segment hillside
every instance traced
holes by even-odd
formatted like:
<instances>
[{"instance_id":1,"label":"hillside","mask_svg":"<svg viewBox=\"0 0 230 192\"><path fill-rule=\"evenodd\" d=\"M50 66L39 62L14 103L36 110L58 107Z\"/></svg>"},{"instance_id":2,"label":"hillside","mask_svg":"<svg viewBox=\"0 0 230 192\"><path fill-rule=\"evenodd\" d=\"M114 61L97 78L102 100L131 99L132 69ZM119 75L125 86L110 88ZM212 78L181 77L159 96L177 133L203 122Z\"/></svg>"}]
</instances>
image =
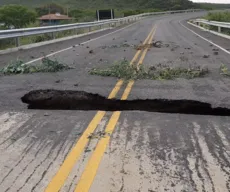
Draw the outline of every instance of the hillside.
<instances>
[{"instance_id":1,"label":"hillside","mask_svg":"<svg viewBox=\"0 0 230 192\"><path fill-rule=\"evenodd\" d=\"M101 9L106 8L129 9L149 9L168 10L196 8L209 9L213 9L230 8L230 4L222 4L200 3L194 3L188 0L54 0L56 1L50 0L32 0L34 1L28 0L0 0L0 6L2 5L13 4L20 4L24 5L28 7L38 7L52 2L57 3L64 6L64 7L68 7L71 9L94 9L96 8Z\"/></svg>"},{"instance_id":2,"label":"hillside","mask_svg":"<svg viewBox=\"0 0 230 192\"><path fill-rule=\"evenodd\" d=\"M202 9L229 9L230 8L230 4L219 4L205 3L199 3L199 7Z\"/></svg>"},{"instance_id":3,"label":"hillside","mask_svg":"<svg viewBox=\"0 0 230 192\"><path fill-rule=\"evenodd\" d=\"M0 5L13 4L20 4L25 5L29 7L35 7L49 3L53 2L58 3L62 5L77 9L80 8L88 8L86 9L95 8L111 8L138 9L162 9L164 10L174 8L181 9L192 8L194 5L191 1L187 0L58 0L54 1L50 0L32 0L34 1L28 0L0 0Z\"/></svg>"}]
</instances>

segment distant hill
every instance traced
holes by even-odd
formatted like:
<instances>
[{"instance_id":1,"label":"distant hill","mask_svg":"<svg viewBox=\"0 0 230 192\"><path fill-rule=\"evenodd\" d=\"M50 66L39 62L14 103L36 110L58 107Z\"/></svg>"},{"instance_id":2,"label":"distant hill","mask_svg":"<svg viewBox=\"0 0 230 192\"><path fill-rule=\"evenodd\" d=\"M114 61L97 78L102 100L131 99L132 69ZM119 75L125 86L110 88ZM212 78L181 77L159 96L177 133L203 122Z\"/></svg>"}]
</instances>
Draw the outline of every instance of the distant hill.
<instances>
[{"instance_id":1,"label":"distant hill","mask_svg":"<svg viewBox=\"0 0 230 192\"><path fill-rule=\"evenodd\" d=\"M48 0L0 0L0 5L13 4L20 4L25 5L29 7L35 7L39 6L53 2L66 6L77 9L84 8L90 9L91 8L111 8L138 9L169 9L174 7L181 8L188 8L194 5L193 4L192 2L188 0L54 0L56 1Z\"/></svg>"},{"instance_id":2,"label":"distant hill","mask_svg":"<svg viewBox=\"0 0 230 192\"><path fill-rule=\"evenodd\" d=\"M1 5L12 4L21 4L30 7L36 7L47 4L52 2L57 3L66 7L72 8L75 9L83 9L104 8L108 8L129 9L154 9L165 10L178 9L199 8L217 9L226 8L230 8L230 5L222 4L199 3L194 3L188 0L54 0L56 1L50 0L0 0L0 7Z\"/></svg>"},{"instance_id":3,"label":"distant hill","mask_svg":"<svg viewBox=\"0 0 230 192\"><path fill-rule=\"evenodd\" d=\"M230 4L220 4L206 3L200 3L198 4L200 8L209 9L229 9L230 8Z\"/></svg>"}]
</instances>

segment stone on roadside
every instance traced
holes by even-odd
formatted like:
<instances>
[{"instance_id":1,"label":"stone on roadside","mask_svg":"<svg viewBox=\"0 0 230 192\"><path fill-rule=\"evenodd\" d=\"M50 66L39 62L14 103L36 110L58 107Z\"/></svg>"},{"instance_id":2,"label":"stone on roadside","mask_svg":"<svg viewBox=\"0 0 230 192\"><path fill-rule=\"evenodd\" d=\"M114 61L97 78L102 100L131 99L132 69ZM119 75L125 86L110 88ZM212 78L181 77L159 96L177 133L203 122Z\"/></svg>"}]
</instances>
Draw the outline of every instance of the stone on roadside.
<instances>
[{"instance_id":1,"label":"stone on roadside","mask_svg":"<svg viewBox=\"0 0 230 192\"><path fill-rule=\"evenodd\" d=\"M60 80L56 80L55 83L60 83L62 81Z\"/></svg>"},{"instance_id":2,"label":"stone on roadside","mask_svg":"<svg viewBox=\"0 0 230 192\"><path fill-rule=\"evenodd\" d=\"M209 55L204 55L203 58L209 58L211 56Z\"/></svg>"},{"instance_id":3,"label":"stone on roadside","mask_svg":"<svg viewBox=\"0 0 230 192\"><path fill-rule=\"evenodd\" d=\"M211 50L215 51L219 51L219 49L218 48L214 48Z\"/></svg>"}]
</instances>

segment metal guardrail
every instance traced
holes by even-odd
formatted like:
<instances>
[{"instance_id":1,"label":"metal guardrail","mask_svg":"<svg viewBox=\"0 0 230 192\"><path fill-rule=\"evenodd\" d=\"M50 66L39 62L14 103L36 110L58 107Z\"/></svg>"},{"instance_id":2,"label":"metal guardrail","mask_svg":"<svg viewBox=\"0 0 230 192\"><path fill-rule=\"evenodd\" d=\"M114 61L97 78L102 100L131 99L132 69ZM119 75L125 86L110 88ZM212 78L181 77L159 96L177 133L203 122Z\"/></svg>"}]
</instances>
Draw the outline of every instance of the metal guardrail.
<instances>
[{"instance_id":1,"label":"metal guardrail","mask_svg":"<svg viewBox=\"0 0 230 192\"><path fill-rule=\"evenodd\" d=\"M63 25L48 26L44 27L28 28L19 29L5 30L0 30L0 39L12 38L17 37L28 36L32 35L43 34L48 33L61 31L74 29L81 28L85 28L89 27L98 26L105 24L116 23L116 22L124 20L125 19L115 19L111 20L108 20L92 22L80 23L71 24ZM127 19L129 19L128 16Z\"/></svg>"},{"instance_id":2,"label":"metal guardrail","mask_svg":"<svg viewBox=\"0 0 230 192\"><path fill-rule=\"evenodd\" d=\"M225 28L230 29L230 23L226 22L224 22L210 21L203 19L195 19L197 20L192 20L192 22L200 26L201 24L205 24L205 25L218 27L218 32L220 33L222 32L222 28Z\"/></svg>"},{"instance_id":3,"label":"metal guardrail","mask_svg":"<svg viewBox=\"0 0 230 192\"><path fill-rule=\"evenodd\" d=\"M201 22L210 22L211 24L224 25L230 25L230 22L223 22L213 21L202 19L197 19L194 21Z\"/></svg>"},{"instance_id":4,"label":"metal guardrail","mask_svg":"<svg viewBox=\"0 0 230 192\"><path fill-rule=\"evenodd\" d=\"M55 33L58 32L69 30L79 29L84 28L88 28L90 32L91 31L91 27L100 26L100 29L101 28L106 25L112 26L117 26L117 24L129 23L130 22L136 21L144 17L150 16L152 15L171 14L178 13L193 12L202 11L199 9L191 9L187 10L178 10L174 11L158 12L147 13L136 15L126 17L117 19L105 20L101 21L78 23L64 25L48 26L44 27L28 28L17 29L5 30L0 30L0 40L3 39L15 38L16 40L16 47L20 46L20 37L23 37L35 35L45 34L49 33L52 34L52 38L55 39Z\"/></svg>"}]
</instances>

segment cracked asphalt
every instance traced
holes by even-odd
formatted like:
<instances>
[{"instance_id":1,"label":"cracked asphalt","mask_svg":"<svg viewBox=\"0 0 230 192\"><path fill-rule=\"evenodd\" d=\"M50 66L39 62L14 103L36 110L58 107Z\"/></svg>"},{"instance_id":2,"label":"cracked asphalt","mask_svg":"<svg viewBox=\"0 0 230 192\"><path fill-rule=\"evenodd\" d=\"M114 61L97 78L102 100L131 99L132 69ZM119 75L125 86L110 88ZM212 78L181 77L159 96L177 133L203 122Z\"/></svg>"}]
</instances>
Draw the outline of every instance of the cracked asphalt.
<instances>
[{"instance_id":1,"label":"cracked asphalt","mask_svg":"<svg viewBox=\"0 0 230 192\"><path fill-rule=\"evenodd\" d=\"M0 67L19 57L26 62L47 54L96 38L107 33L113 33L90 42L59 53L50 57L75 68L70 70L56 73L42 73L23 75L0 76L0 176L0 192L29 192L33 191L37 192L46 191L67 158L74 159L71 151L77 146L95 115L97 111L72 111L28 110L20 100L23 95L32 90L44 89L80 90L102 95L107 97L116 84L117 78L92 76L87 73L89 69L99 67L107 67L117 61L124 59L131 61L137 51L134 47L144 41L154 25L156 29L152 40L159 41L168 46L153 47L148 50L143 62L144 66L166 65L172 67L187 67L196 66L207 67L210 72L207 76L190 80L180 79L165 81L141 80L135 81L129 95L128 99L152 99L156 98L175 99L188 99L208 102L215 106L230 107L230 80L220 74L219 69L222 63L230 68L230 55L218 49L218 55L214 55L215 46L202 39L187 29L188 28L226 49L230 49L230 44L229 40L221 38L187 24L187 19L203 16L205 12L165 15L146 18L119 31L114 29L60 43L44 46L29 50L23 50L10 54L0 55ZM106 112L97 125L94 131L94 137L86 137L87 143L79 157L68 174L59 191L64 192L73 192L79 191L77 187L81 182L85 188L80 191L101 192L161 192L165 191L180 192L226 192L230 190L230 117L153 113L141 111L122 111L116 123L114 131L104 134L114 113ZM109 138L108 143L97 167L89 167L89 162L99 156L97 151L99 144ZM85 171L96 169L96 173L93 177L93 182L88 184L89 177ZM127 83L126 81L115 97L120 99ZM130 46L122 46L126 43ZM209 56L204 58L204 54ZM89 186L89 190L84 190Z\"/></svg>"}]
</instances>

